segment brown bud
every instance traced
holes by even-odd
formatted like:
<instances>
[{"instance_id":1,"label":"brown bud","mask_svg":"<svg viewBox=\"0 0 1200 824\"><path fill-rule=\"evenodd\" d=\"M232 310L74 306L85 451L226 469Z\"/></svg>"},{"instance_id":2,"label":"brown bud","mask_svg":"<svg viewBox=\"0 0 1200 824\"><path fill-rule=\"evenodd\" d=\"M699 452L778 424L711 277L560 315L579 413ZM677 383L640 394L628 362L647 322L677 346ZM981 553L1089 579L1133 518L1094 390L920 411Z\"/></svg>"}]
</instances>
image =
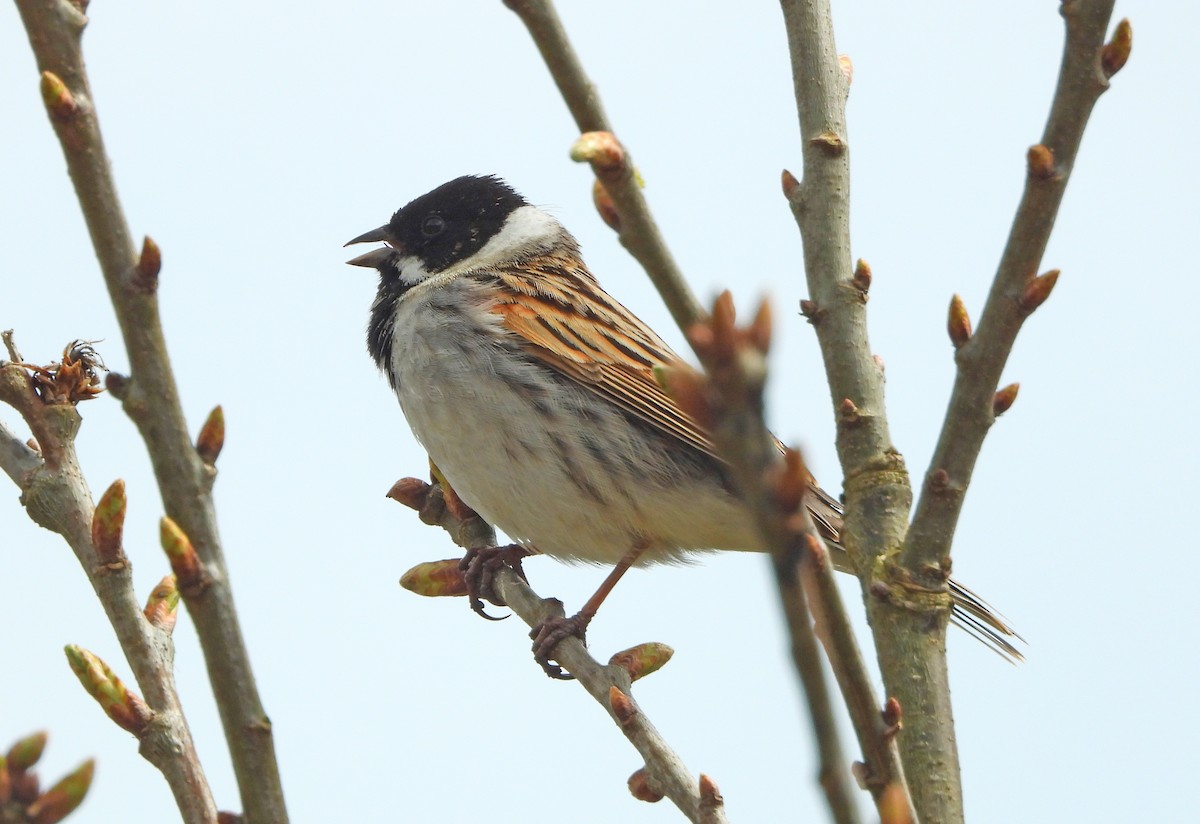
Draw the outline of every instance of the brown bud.
<instances>
[{"instance_id":1,"label":"brown bud","mask_svg":"<svg viewBox=\"0 0 1200 824\"><path fill-rule=\"evenodd\" d=\"M222 450L225 438L225 423L222 406L218 405L211 411L201 429L197 439L196 450L204 464L208 466L215 466L215 462Z\"/></svg>"},{"instance_id":2,"label":"brown bud","mask_svg":"<svg viewBox=\"0 0 1200 824\"><path fill-rule=\"evenodd\" d=\"M420 511L423 507L431 485L420 479L412 477L407 477L399 480L386 492L386 497L396 501L416 511Z\"/></svg>"},{"instance_id":3,"label":"brown bud","mask_svg":"<svg viewBox=\"0 0 1200 824\"><path fill-rule=\"evenodd\" d=\"M856 264L856 267L852 279L853 285L860 291L865 293L869 291L872 280L872 270L865 260L859 259Z\"/></svg>"},{"instance_id":4,"label":"brown bud","mask_svg":"<svg viewBox=\"0 0 1200 824\"><path fill-rule=\"evenodd\" d=\"M808 319L810 323L815 322L819 313L819 308L817 303L810 299L802 299L800 302L800 311L802 315Z\"/></svg>"},{"instance_id":5,"label":"brown bud","mask_svg":"<svg viewBox=\"0 0 1200 824\"><path fill-rule=\"evenodd\" d=\"M893 737L902 727L902 708L900 702L894 697L888 697L882 712L882 719L885 726L884 737Z\"/></svg>"},{"instance_id":6,"label":"brown bud","mask_svg":"<svg viewBox=\"0 0 1200 824\"><path fill-rule=\"evenodd\" d=\"M420 563L408 570L400 579L400 585L407 590L416 594L428 597L459 596L468 594L467 586L460 567L460 559L447 559L445 560Z\"/></svg>"},{"instance_id":7,"label":"brown bud","mask_svg":"<svg viewBox=\"0 0 1200 824\"><path fill-rule=\"evenodd\" d=\"M623 169L626 162L626 154L620 143L611 132L602 131L584 132L571 147L570 154L571 159L577 162L589 162L598 176L608 176Z\"/></svg>"},{"instance_id":8,"label":"brown bud","mask_svg":"<svg viewBox=\"0 0 1200 824\"><path fill-rule=\"evenodd\" d=\"M784 512L793 512L798 509L810 484L809 475L800 452L787 446L784 450L784 462L782 467L774 473L776 475L774 489L776 504Z\"/></svg>"},{"instance_id":9,"label":"brown bud","mask_svg":"<svg viewBox=\"0 0 1200 824\"><path fill-rule=\"evenodd\" d=\"M615 686L611 686L609 693L610 706L616 719L622 728L628 728L637 716L637 711L630 697Z\"/></svg>"},{"instance_id":10,"label":"brown bud","mask_svg":"<svg viewBox=\"0 0 1200 824\"><path fill-rule=\"evenodd\" d=\"M152 238L145 236L141 253L139 257L133 279L133 284L139 291L150 293L156 290L162 263L161 250Z\"/></svg>"},{"instance_id":11,"label":"brown bud","mask_svg":"<svg viewBox=\"0 0 1200 824\"><path fill-rule=\"evenodd\" d=\"M712 778L705 774L701 773L699 777L699 789L700 801L699 805L702 810L707 809L715 809L723 806L724 802L715 782Z\"/></svg>"},{"instance_id":12,"label":"brown bud","mask_svg":"<svg viewBox=\"0 0 1200 824\"><path fill-rule=\"evenodd\" d=\"M1106 76L1110 78L1123 68L1130 56L1132 45L1132 29L1128 18L1121 20L1116 26L1112 39L1101 49L1100 58L1101 66Z\"/></svg>"},{"instance_id":13,"label":"brown bud","mask_svg":"<svg viewBox=\"0 0 1200 824\"><path fill-rule=\"evenodd\" d=\"M769 352L772 334L772 315L769 301L764 298L761 302L753 320L746 330L747 340L757 351L765 355Z\"/></svg>"},{"instance_id":14,"label":"brown bud","mask_svg":"<svg viewBox=\"0 0 1200 824\"><path fill-rule=\"evenodd\" d=\"M149 623L167 634L171 634L176 623L178 607L180 597L174 575L166 575L152 591L144 608L143 613Z\"/></svg>"},{"instance_id":15,"label":"brown bud","mask_svg":"<svg viewBox=\"0 0 1200 824\"><path fill-rule=\"evenodd\" d=\"M732 293L728 290L723 290L714 301L710 324L713 331L714 341L714 346L718 354L733 355L733 347L736 334L736 313Z\"/></svg>"},{"instance_id":16,"label":"brown bud","mask_svg":"<svg viewBox=\"0 0 1200 824\"><path fill-rule=\"evenodd\" d=\"M609 661L609 665L621 667L629 673L631 681L636 681L659 670L668 663L673 655L673 649L668 645L656 642L647 642L614 654Z\"/></svg>"},{"instance_id":17,"label":"brown bud","mask_svg":"<svg viewBox=\"0 0 1200 824\"><path fill-rule=\"evenodd\" d=\"M1046 146L1039 143L1030 147L1027 153L1028 172L1031 177L1038 180L1049 180L1056 176L1055 160L1052 150Z\"/></svg>"},{"instance_id":18,"label":"brown bud","mask_svg":"<svg viewBox=\"0 0 1200 824\"><path fill-rule=\"evenodd\" d=\"M1017 397L1019 389L1019 383L1013 383L1004 387L994 394L992 406L993 415L998 417L1011 408Z\"/></svg>"},{"instance_id":19,"label":"brown bud","mask_svg":"<svg viewBox=\"0 0 1200 824\"><path fill-rule=\"evenodd\" d=\"M47 732L38 731L19 740L11 746L6 755L7 766L10 772L25 772L38 763L43 753L48 739Z\"/></svg>"},{"instance_id":20,"label":"brown bud","mask_svg":"<svg viewBox=\"0 0 1200 824\"><path fill-rule=\"evenodd\" d=\"M844 424L855 424L859 422L861 418L859 410L852 400L848 398L843 398L838 407L838 413L840 422Z\"/></svg>"},{"instance_id":21,"label":"brown bud","mask_svg":"<svg viewBox=\"0 0 1200 824\"><path fill-rule=\"evenodd\" d=\"M30 824L57 824L77 808L87 794L94 775L95 761L90 759L47 791L26 808L25 814Z\"/></svg>"},{"instance_id":22,"label":"brown bud","mask_svg":"<svg viewBox=\"0 0 1200 824\"><path fill-rule=\"evenodd\" d=\"M619 212L609 193L600 180L595 179L592 192L594 205L605 224L615 231L620 231L621 227Z\"/></svg>"},{"instance_id":23,"label":"brown bud","mask_svg":"<svg viewBox=\"0 0 1200 824\"><path fill-rule=\"evenodd\" d=\"M971 323L961 296L954 294L950 303L947 328L951 340L956 349L960 348L969 341L972 333Z\"/></svg>"},{"instance_id":24,"label":"brown bud","mask_svg":"<svg viewBox=\"0 0 1200 824\"><path fill-rule=\"evenodd\" d=\"M1018 300L1018 304L1022 312L1027 315L1033 312L1049 297L1055 286L1060 273L1059 269L1054 269L1033 278L1027 284Z\"/></svg>"},{"instance_id":25,"label":"brown bud","mask_svg":"<svg viewBox=\"0 0 1200 824\"><path fill-rule=\"evenodd\" d=\"M126 512L125 484L123 480L115 480L101 497L93 513L91 529L93 547L100 564L121 564L124 560L122 545L123 525Z\"/></svg>"},{"instance_id":26,"label":"brown bud","mask_svg":"<svg viewBox=\"0 0 1200 824\"><path fill-rule=\"evenodd\" d=\"M160 521L160 543L167 556L176 578L179 591L186 597L193 597L200 594L207 585L208 581L196 552L188 537L172 518L165 516Z\"/></svg>"},{"instance_id":27,"label":"brown bud","mask_svg":"<svg viewBox=\"0 0 1200 824\"><path fill-rule=\"evenodd\" d=\"M782 189L784 195L790 202L794 202L800 194L800 182L789 170L783 169L781 176Z\"/></svg>"},{"instance_id":28,"label":"brown bud","mask_svg":"<svg viewBox=\"0 0 1200 824\"><path fill-rule=\"evenodd\" d=\"M78 106L76 100L61 78L51 71L43 71L41 77L40 87L44 103L52 119L61 121L72 117L78 112Z\"/></svg>"},{"instance_id":29,"label":"brown bud","mask_svg":"<svg viewBox=\"0 0 1200 824\"><path fill-rule=\"evenodd\" d=\"M949 473L943 468L937 468L930 472L928 479L928 483L931 490L935 492L944 492L949 486Z\"/></svg>"},{"instance_id":30,"label":"brown bud","mask_svg":"<svg viewBox=\"0 0 1200 824\"><path fill-rule=\"evenodd\" d=\"M627 783L631 793L636 799L651 803L656 803L664 797L662 793L653 788L645 768L638 768L629 778Z\"/></svg>"}]
</instances>

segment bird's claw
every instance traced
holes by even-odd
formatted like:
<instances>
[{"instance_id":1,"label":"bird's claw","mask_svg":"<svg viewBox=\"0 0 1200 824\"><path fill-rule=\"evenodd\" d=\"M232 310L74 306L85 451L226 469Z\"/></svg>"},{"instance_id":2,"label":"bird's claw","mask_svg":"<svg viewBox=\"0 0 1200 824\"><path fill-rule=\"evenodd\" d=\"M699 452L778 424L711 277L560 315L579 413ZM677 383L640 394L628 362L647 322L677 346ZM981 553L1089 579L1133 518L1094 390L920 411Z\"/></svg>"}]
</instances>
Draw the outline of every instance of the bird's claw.
<instances>
[{"instance_id":1,"label":"bird's claw","mask_svg":"<svg viewBox=\"0 0 1200 824\"><path fill-rule=\"evenodd\" d=\"M499 606L507 606L496 593L493 586L495 573L502 567L508 567L518 574L523 580L527 580L522 567L521 560L531 553L515 543L501 547L485 547L469 548L458 565L466 584L471 609L483 618L492 621L502 620L508 616L496 617L485 612L484 598Z\"/></svg>"},{"instance_id":2,"label":"bird's claw","mask_svg":"<svg viewBox=\"0 0 1200 824\"><path fill-rule=\"evenodd\" d=\"M586 630L592 616L581 612L569 618L555 616L548 618L541 622L530 631L529 636L533 641L532 647L535 659L542 667L547 676L560 680L574 680L574 676L564 671L561 666L550 661L557 644L569 637L575 637L586 643Z\"/></svg>"}]
</instances>

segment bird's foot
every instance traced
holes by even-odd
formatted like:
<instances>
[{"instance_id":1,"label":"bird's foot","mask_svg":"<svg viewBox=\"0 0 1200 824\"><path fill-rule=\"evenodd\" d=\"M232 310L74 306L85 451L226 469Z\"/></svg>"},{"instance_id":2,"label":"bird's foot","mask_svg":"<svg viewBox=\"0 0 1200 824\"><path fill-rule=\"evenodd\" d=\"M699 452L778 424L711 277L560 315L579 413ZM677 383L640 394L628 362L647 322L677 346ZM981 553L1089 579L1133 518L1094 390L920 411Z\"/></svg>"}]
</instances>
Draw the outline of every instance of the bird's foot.
<instances>
[{"instance_id":1,"label":"bird's foot","mask_svg":"<svg viewBox=\"0 0 1200 824\"><path fill-rule=\"evenodd\" d=\"M503 620L486 613L483 602L484 598L499 606L506 606L503 600L498 596L493 587L495 573L504 566L510 568L524 580L527 580L520 561L531 553L526 549L515 543L506 546L469 548L459 564L459 568L463 575L472 610L487 620Z\"/></svg>"},{"instance_id":2,"label":"bird's foot","mask_svg":"<svg viewBox=\"0 0 1200 824\"><path fill-rule=\"evenodd\" d=\"M586 643L586 629L594 615L581 612L569 618L554 616L541 622L530 631L529 636L533 641L532 647L535 659L542 667L547 676L561 680L573 680L574 676L564 671L560 665L551 662L554 651L559 643L569 637L575 637Z\"/></svg>"}]
</instances>

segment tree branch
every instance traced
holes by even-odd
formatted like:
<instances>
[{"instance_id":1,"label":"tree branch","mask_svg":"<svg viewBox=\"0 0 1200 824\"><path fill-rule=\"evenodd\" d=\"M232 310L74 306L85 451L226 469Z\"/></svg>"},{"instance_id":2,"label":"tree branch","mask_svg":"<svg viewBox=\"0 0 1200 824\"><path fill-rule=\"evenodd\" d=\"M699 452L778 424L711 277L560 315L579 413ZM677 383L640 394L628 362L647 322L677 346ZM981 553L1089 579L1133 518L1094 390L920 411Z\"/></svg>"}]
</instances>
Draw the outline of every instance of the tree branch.
<instances>
[{"instance_id":1,"label":"tree branch","mask_svg":"<svg viewBox=\"0 0 1200 824\"><path fill-rule=\"evenodd\" d=\"M754 514L765 545L770 549L800 677L804 685L822 759L821 782L836 821L857 820L816 645L817 636L824 644L866 762L862 783L870 791L885 822L912 820L913 814L893 734L882 721L878 702L832 577L832 563L806 506L813 480L796 450L785 450L781 463L778 443L763 421L763 391L767 375L766 360L772 325L765 301L751 323L743 328L735 328L732 298L727 291L716 300L709 323L695 325L688 335L706 371L706 377L681 364L664 376L675 400L696 419L706 421L719 452L728 462L740 496ZM906 817L895 818L897 807Z\"/></svg>"},{"instance_id":2,"label":"tree branch","mask_svg":"<svg viewBox=\"0 0 1200 824\"><path fill-rule=\"evenodd\" d=\"M628 153L617 142L595 87L587 76L567 36L551 0L504 0L506 6L516 13L528 30L544 60L581 133L606 132L619 150L619 156L599 165L589 157L578 157L574 159L591 161L597 177L615 207L617 215L616 225L606 219L618 232L619 240L644 269L656 287L679 327L684 330L704 316L704 311L692 293L663 239L641 190L640 181Z\"/></svg>"},{"instance_id":3,"label":"tree branch","mask_svg":"<svg viewBox=\"0 0 1200 824\"><path fill-rule=\"evenodd\" d=\"M655 795L669 797L690 821L720 824L727 821L723 807L705 803L700 784L635 702L631 694L631 674L626 668L611 662L604 666L591 656L581 639L570 636L559 643L554 650L554 659L571 673L583 688L604 707L644 760L647 783ZM443 488L439 484L429 485L417 479L405 479L394 487L391 497L419 511L423 522L442 527L458 545L466 549L496 546L495 531L483 519L459 501L452 507L446 505ZM549 617L564 617L563 604L556 599L543 599L519 576L508 567L502 567L495 576L493 586L500 599L530 627L536 627ZM407 488L404 494L396 494L402 485Z\"/></svg>"},{"instance_id":4,"label":"tree branch","mask_svg":"<svg viewBox=\"0 0 1200 824\"><path fill-rule=\"evenodd\" d=\"M160 259L157 248L148 238L140 256L136 254L111 174L81 53L80 39L87 20L78 5L67 0L16 0L42 76L42 96L59 139L126 346L132 373L127 380L109 380L146 443L166 512L190 537L211 581L200 596L186 599L201 643L236 774L245 816L250 822L285 822L287 817L269 721L261 705L236 613L215 519L211 491L214 472L201 459L191 444L170 365L158 310L156 290Z\"/></svg>"},{"instance_id":5,"label":"tree branch","mask_svg":"<svg viewBox=\"0 0 1200 824\"><path fill-rule=\"evenodd\" d=\"M910 570L939 564L950 555L951 542L976 462L986 434L996 417L996 393L1003 370L1024 321L1049 294L1057 278L1057 271L1036 278L1091 110L1108 85L1111 74L1101 58L1114 0L1070 0L1061 7L1066 29L1064 52L1055 94L1041 144L1030 148L1026 184L977 329L956 351L957 373L941 433L928 470L900 562Z\"/></svg>"},{"instance_id":6,"label":"tree branch","mask_svg":"<svg viewBox=\"0 0 1200 824\"><path fill-rule=\"evenodd\" d=\"M46 403L35 393L24 367L10 363L0 366L0 399L20 412L41 447L44 460L29 450L36 466L13 477L22 493L21 499L31 519L43 527L62 535L74 552L103 606L152 716L132 732L139 736L139 752L162 773L171 789L184 821L190 824L209 824L216 821L217 811L178 698L173 675L174 647L168 632L149 623L133 590L131 568L118 544L103 558L93 543L93 503L75 453L74 439L82 421L72 403Z\"/></svg>"},{"instance_id":7,"label":"tree branch","mask_svg":"<svg viewBox=\"0 0 1200 824\"><path fill-rule=\"evenodd\" d=\"M838 61L828 0L781 0L791 56L804 156L803 183L784 173L784 190L803 237L805 268L811 299L801 306L816 330L828 378L837 422L837 447L844 474L846 518L841 538L862 583L887 693L897 698L909 722L899 741L907 780L919 820L956 824L962 820L961 786L945 656L944 636L952 606L943 580L935 592L918 591L886 561L903 543L912 496L904 460L891 442L884 405L882 371L871 352L866 329L865 295L870 281L864 264L857 279L851 264L849 229L849 163L845 116L849 78Z\"/></svg>"}]
</instances>

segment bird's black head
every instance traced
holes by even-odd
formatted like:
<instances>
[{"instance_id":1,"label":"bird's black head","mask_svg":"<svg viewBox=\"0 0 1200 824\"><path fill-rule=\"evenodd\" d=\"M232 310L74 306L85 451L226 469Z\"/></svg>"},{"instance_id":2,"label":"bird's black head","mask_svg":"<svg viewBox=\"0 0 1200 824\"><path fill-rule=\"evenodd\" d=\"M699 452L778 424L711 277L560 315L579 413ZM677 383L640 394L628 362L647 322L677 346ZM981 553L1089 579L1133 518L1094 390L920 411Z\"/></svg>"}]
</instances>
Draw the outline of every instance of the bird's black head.
<instances>
[{"instance_id":1,"label":"bird's black head","mask_svg":"<svg viewBox=\"0 0 1200 824\"><path fill-rule=\"evenodd\" d=\"M386 225L356 238L349 243L385 240L394 251L390 254L369 253L351 262L383 269L379 264L391 257L398 265L402 279L413 284L469 258L481 249L501 231L512 212L528 204L518 193L496 176L463 176L444 184L413 200L395 213Z\"/></svg>"},{"instance_id":2,"label":"bird's black head","mask_svg":"<svg viewBox=\"0 0 1200 824\"><path fill-rule=\"evenodd\" d=\"M418 284L469 259L484 266L553 242L562 228L547 215L528 204L516 191L495 176L464 176L444 184L415 199L396 212L387 224L357 237L347 244L384 241L388 244L354 258L349 263L379 270L380 281L368 329L368 347L380 368L393 379L387 367L393 335L393 316L399 300Z\"/></svg>"}]
</instances>

